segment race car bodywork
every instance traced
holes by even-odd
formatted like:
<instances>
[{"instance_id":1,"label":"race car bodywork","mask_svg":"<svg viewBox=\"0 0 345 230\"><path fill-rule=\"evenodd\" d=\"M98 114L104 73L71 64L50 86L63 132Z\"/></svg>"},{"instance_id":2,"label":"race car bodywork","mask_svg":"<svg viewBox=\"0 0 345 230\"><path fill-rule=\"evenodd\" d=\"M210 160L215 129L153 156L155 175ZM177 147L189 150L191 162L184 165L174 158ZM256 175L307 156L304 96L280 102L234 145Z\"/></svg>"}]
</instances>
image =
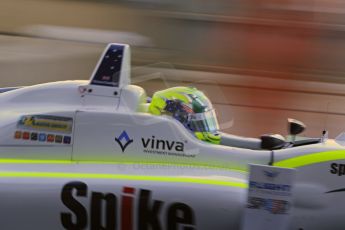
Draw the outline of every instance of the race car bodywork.
<instances>
[{"instance_id":1,"label":"race car bodywork","mask_svg":"<svg viewBox=\"0 0 345 230\"><path fill-rule=\"evenodd\" d=\"M247 198L248 189L276 189L248 182L248 164L269 165L297 169L289 229L304 230L343 229L345 225L345 216L342 209L345 205L344 193L345 159L345 137L341 135L336 140L312 139L288 145L273 151L262 149L255 140L231 136L225 141L235 145L216 145L203 142L194 137L182 124L168 116L154 116L145 112L147 96L142 88L130 84L130 49L128 45L110 44L103 54L92 76L90 81L70 81L49 83L27 87L4 89L0 95L0 159L1 229L119 229L123 230L142 229L234 229L241 229Z\"/></svg>"}]
</instances>

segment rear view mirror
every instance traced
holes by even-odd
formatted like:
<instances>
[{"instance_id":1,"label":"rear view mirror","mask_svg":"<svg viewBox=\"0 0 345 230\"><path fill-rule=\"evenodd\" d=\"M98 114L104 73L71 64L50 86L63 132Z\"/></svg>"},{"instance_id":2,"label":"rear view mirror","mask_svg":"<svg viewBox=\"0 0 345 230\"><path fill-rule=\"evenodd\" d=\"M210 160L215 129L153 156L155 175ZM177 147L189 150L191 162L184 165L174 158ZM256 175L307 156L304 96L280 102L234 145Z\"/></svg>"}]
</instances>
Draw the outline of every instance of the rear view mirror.
<instances>
[{"instance_id":1,"label":"rear view mirror","mask_svg":"<svg viewBox=\"0 0 345 230\"><path fill-rule=\"evenodd\" d=\"M306 126L303 122L299 121L298 120L289 118L288 121L288 130L290 135L295 136L301 133L305 130Z\"/></svg>"},{"instance_id":2,"label":"rear view mirror","mask_svg":"<svg viewBox=\"0 0 345 230\"><path fill-rule=\"evenodd\" d=\"M262 149L271 150L280 149L284 147L286 143L286 141L284 137L278 134L266 134L261 136L261 147Z\"/></svg>"}]
</instances>

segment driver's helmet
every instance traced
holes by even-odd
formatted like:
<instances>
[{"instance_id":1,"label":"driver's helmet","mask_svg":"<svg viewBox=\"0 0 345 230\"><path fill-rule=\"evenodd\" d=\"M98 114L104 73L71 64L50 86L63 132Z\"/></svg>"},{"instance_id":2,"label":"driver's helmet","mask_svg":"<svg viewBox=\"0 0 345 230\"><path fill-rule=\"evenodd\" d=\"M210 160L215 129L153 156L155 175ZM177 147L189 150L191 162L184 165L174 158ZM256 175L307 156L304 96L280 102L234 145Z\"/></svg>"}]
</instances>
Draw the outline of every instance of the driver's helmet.
<instances>
[{"instance_id":1,"label":"driver's helmet","mask_svg":"<svg viewBox=\"0 0 345 230\"><path fill-rule=\"evenodd\" d=\"M155 115L159 115L163 114L170 115L180 122L200 140L216 144L220 143L221 138L218 132L219 127L215 112L209 99L200 91L193 87L175 87L156 92L153 96L149 108L149 112Z\"/></svg>"}]
</instances>

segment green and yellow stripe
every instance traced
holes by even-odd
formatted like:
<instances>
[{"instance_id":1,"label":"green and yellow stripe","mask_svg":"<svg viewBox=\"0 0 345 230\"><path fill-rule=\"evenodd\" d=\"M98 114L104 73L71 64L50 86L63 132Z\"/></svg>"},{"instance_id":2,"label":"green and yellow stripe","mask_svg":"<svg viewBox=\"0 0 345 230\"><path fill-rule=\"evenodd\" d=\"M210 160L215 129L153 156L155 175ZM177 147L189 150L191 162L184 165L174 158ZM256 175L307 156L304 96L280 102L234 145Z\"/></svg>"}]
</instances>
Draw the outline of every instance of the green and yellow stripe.
<instances>
[{"instance_id":1,"label":"green and yellow stripe","mask_svg":"<svg viewBox=\"0 0 345 230\"><path fill-rule=\"evenodd\" d=\"M274 166L290 168L298 168L315 164L322 163L331 162L329 161L345 160L345 151L343 150L337 150L335 151L329 151L309 154L295 157L275 162Z\"/></svg>"},{"instance_id":2,"label":"green and yellow stripe","mask_svg":"<svg viewBox=\"0 0 345 230\"><path fill-rule=\"evenodd\" d=\"M193 184L210 185L231 187L242 188L248 188L248 184L235 179L231 180L220 180L203 178L195 177L171 176L157 176L135 175L109 174L89 173L77 173L55 172L0 172L0 178L27 178L34 179L32 178L43 179L101 179L114 180L137 181L157 182L172 183L184 183Z\"/></svg>"}]
</instances>

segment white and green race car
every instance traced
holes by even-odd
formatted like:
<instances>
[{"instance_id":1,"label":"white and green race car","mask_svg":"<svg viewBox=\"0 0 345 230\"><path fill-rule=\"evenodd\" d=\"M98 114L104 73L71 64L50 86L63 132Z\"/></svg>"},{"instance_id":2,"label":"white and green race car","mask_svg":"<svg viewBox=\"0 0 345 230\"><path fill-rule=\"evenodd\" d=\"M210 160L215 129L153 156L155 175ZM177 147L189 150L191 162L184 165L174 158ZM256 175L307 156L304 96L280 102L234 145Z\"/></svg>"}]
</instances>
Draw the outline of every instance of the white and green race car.
<instances>
[{"instance_id":1,"label":"white and green race car","mask_svg":"<svg viewBox=\"0 0 345 230\"><path fill-rule=\"evenodd\" d=\"M247 138L221 133L219 143L215 144L202 140L173 117L166 115L157 116L147 112L147 97L143 88L130 84L130 49L128 45L108 44L92 76L90 81L64 81L26 87L1 89L0 97L0 229L37 229L52 230L58 229L155 230L190 230L194 229L239 230L283 229L296 230L343 230L345 226L345 175L345 135L341 135L333 141L326 137L301 139L296 137L304 128L303 124L294 120L289 120L291 140L287 141L279 135L263 135L261 139Z\"/></svg>"}]
</instances>

